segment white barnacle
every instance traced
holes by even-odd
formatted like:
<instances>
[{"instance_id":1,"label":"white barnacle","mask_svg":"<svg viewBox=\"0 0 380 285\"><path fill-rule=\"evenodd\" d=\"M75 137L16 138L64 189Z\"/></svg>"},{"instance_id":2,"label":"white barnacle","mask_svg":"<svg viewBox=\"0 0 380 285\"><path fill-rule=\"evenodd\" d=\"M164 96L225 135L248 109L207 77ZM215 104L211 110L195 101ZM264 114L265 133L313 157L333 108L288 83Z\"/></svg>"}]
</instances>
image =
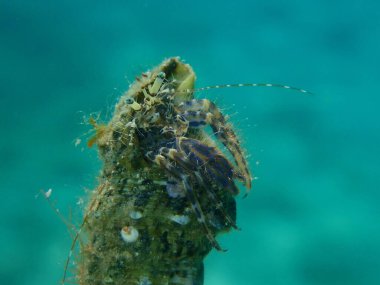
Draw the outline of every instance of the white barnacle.
<instances>
[{"instance_id":1,"label":"white barnacle","mask_svg":"<svg viewBox=\"0 0 380 285\"><path fill-rule=\"evenodd\" d=\"M172 221L177 223L181 225L185 225L189 223L189 217L185 215L173 215L169 216L170 217L168 218Z\"/></svg>"},{"instance_id":2,"label":"white barnacle","mask_svg":"<svg viewBox=\"0 0 380 285\"><path fill-rule=\"evenodd\" d=\"M124 242L129 243L135 242L138 238L139 234L138 230L132 226L124 226L121 230L121 236Z\"/></svg>"},{"instance_id":3,"label":"white barnacle","mask_svg":"<svg viewBox=\"0 0 380 285\"><path fill-rule=\"evenodd\" d=\"M139 211L131 211L129 214L130 218L135 219L133 220L137 220L139 219L143 216L141 212Z\"/></svg>"}]
</instances>

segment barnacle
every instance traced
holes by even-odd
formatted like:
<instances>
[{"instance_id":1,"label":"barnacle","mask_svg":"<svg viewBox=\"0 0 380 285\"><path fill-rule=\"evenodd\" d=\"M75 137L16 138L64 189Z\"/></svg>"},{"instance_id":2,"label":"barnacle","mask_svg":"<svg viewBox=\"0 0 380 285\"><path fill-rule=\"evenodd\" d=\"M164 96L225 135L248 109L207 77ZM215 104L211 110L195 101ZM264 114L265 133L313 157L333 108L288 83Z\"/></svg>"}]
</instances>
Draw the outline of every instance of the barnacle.
<instances>
[{"instance_id":1,"label":"barnacle","mask_svg":"<svg viewBox=\"0 0 380 285\"><path fill-rule=\"evenodd\" d=\"M139 234L138 230L131 226L125 226L121 229L120 233L122 238L126 243L130 243L135 242L138 238Z\"/></svg>"},{"instance_id":2,"label":"barnacle","mask_svg":"<svg viewBox=\"0 0 380 285\"><path fill-rule=\"evenodd\" d=\"M86 234L80 245L80 257L76 278L80 285L120 284L203 284L203 258L214 248L222 250L215 237L219 233L228 231L232 227L236 228L236 207L234 197L239 192L234 180L241 180L248 189L251 185L251 178L245 157L232 127L214 103L207 99L193 99L195 75L191 67L176 58L170 58L135 81L117 103L113 117L107 125L99 126L92 121L97 133L88 145L96 144L104 164L99 180L99 185L93 194L86 211L82 231ZM234 163L230 162L213 140L218 139L232 155ZM211 126L215 137L209 137L202 128L207 125Z\"/></svg>"}]
</instances>

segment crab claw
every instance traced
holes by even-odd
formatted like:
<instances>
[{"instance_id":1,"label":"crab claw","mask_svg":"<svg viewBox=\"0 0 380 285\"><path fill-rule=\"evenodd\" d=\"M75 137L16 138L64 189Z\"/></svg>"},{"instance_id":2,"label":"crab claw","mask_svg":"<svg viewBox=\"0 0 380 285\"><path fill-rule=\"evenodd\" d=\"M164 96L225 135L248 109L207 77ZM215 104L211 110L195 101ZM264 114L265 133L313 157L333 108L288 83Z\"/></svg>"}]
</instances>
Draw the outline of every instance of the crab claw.
<instances>
[{"instance_id":1,"label":"crab claw","mask_svg":"<svg viewBox=\"0 0 380 285\"><path fill-rule=\"evenodd\" d=\"M193 99L193 100L184 102L177 106L177 112L185 119L189 122L189 127L197 128L198 127L202 127L206 125L210 125L215 135L223 144L227 148L234 158L237 168L235 172L235 177L243 181L247 189L251 189L251 182L252 178L247 166L247 162L244 154L240 146L240 143L231 125L227 123L226 119L214 103L206 99L196 100L198 99Z\"/></svg>"}]
</instances>

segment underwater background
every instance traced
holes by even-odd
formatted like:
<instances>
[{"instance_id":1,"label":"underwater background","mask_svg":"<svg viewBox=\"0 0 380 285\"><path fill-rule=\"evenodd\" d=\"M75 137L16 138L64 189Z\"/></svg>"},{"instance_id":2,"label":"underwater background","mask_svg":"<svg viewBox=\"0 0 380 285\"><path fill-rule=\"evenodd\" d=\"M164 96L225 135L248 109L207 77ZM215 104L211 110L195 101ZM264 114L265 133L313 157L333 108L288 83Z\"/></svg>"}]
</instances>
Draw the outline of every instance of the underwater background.
<instances>
[{"instance_id":1,"label":"underwater background","mask_svg":"<svg viewBox=\"0 0 380 285\"><path fill-rule=\"evenodd\" d=\"M0 284L59 284L71 242L69 233L38 191L53 189L51 199L65 216L79 223L83 206L80 202L85 195L85 190L94 187L101 165L95 149L88 149L85 142L89 128L82 119L93 113L99 114L104 121L111 117L113 105L136 76L170 56L180 56L193 67L197 75L197 87L230 83L260 82L283 83L313 91L313 96L279 88L247 88L216 90L198 93L197 97L213 99L231 117L248 155L252 171L258 177L249 196L237 198L239 231L233 231L218 238L227 253L212 252L205 261L205 285L250 284L318 284L333 285L380 284L380 187L379 155L380 129L379 111L380 53L380 2L372 0L354 1L257 0L252 1L10 1L0 0L0 158ZM83 142L75 147L78 137Z\"/></svg>"}]
</instances>

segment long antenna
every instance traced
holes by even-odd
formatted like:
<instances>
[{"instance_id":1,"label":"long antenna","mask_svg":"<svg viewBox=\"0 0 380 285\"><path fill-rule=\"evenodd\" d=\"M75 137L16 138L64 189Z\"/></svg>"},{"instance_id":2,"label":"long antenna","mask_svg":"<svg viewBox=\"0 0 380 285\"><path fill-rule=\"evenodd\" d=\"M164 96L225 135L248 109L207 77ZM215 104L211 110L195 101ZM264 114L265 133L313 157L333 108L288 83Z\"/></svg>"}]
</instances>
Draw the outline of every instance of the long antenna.
<instances>
[{"instance_id":1,"label":"long antenna","mask_svg":"<svg viewBox=\"0 0 380 285\"><path fill-rule=\"evenodd\" d=\"M233 88L248 87L272 87L286 89L294 90L303 93L311 95L315 95L313 93L306 90L300 88L282 84L272 83L240 83L238 84L226 84L210 86L192 89L186 89L182 91L176 91L179 92L184 92L189 93L203 91L213 89Z\"/></svg>"}]
</instances>

